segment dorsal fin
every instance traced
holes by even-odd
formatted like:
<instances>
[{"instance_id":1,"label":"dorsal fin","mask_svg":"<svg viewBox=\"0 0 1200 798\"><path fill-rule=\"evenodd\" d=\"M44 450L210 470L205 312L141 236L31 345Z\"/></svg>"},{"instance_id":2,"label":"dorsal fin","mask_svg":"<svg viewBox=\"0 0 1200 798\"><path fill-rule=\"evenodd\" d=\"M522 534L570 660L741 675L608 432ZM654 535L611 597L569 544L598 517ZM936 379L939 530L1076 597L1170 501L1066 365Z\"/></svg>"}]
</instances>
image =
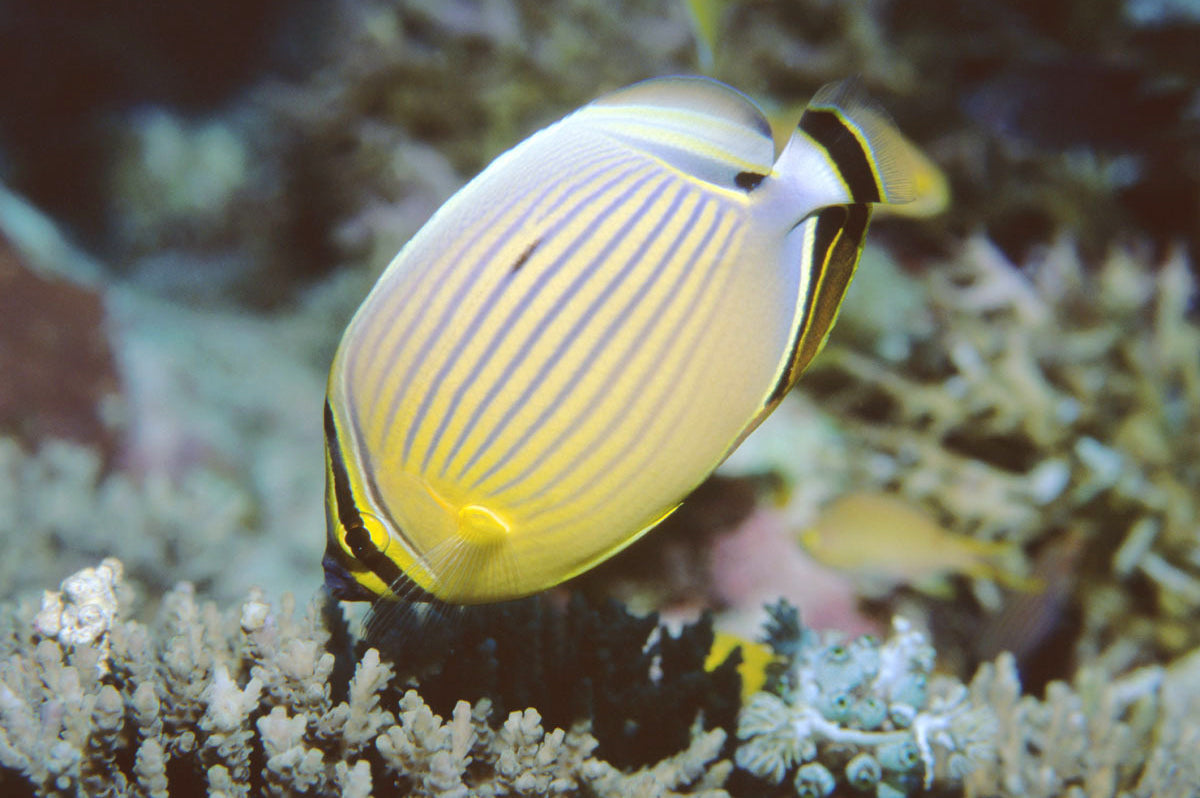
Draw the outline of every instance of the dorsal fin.
<instances>
[{"instance_id":1,"label":"dorsal fin","mask_svg":"<svg viewBox=\"0 0 1200 798\"><path fill-rule=\"evenodd\" d=\"M574 114L570 121L589 125L697 179L729 189L752 190L772 169L775 153L770 127L760 110L744 95L717 81L701 77L672 77L644 81L603 96ZM756 181L745 175L759 176Z\"/></svg>"}]
</instances>

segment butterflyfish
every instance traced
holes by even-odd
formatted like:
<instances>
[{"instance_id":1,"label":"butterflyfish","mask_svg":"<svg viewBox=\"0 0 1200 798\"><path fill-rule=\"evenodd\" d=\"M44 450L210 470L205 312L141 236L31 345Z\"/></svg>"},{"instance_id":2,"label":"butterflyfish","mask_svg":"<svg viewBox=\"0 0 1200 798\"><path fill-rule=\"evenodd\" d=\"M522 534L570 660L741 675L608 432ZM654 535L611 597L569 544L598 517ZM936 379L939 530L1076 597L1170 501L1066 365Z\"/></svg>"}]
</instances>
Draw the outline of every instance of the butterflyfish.
<instances>
[{"instance_id":1,"label":"butterflyfish","mask_svg":"<svg viewBox=\"0 0 1200 798\"><path fill-rule=\"evenodd\" d=\"M530 595L561 583L619 552L664 519L780 401L824 344L857 263L873 204L909 201L914 154L883 113L847 83L821 89L778 157L765 116L741 93L708 78L675 77L645 81L601 97L502 154L444 204L399 252L351 319L332 363L325 409L328 544L324 564L331 594L348 599L409 596L459 605L489 603Z\"/></svg>"},{"instance_id":2,"label":"butterflyfish","mask_svg":"<svg viewBox=\"0 0 1200 798\"><path fill-rule=\"evenodd\" d=\"M729 0L685 0L684 5L687 17L691 25L697 48L697 59L703 72L711 73L715 66L715 54L718 36L721 26L721 19Z\"/></svg>"}]
</instances>

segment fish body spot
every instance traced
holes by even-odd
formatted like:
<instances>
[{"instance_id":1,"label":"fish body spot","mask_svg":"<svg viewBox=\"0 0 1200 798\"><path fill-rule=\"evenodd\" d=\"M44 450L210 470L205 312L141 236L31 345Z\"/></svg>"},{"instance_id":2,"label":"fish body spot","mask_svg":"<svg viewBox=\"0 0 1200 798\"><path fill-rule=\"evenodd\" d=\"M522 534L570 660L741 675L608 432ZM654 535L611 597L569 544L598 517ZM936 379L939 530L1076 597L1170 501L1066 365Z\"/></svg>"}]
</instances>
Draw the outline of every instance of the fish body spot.
<instances>
[{"instance_id":1,"label":"fish body spot","mask_svg":"<svg viewBox=\"0 0 1200 798\"><path fill-rule=\"evenodd\" d=\"M467 505L460 510L458 516L458 530L460 538L465 542L483 548L492 547L505 541L511 532L510 526L494 512L480 505Z\"/></svg>"},{"instance_id":2,"label":"fish body spot","mask_svg":"<svg viewBox=\"0 0 1200 798\"><path fill-rule=\"evenodd\" d=\"M737 187L748 192L757 188L766 177L766 175L747 171L743 171L736 175L734 181Z\"/></svg>"}]
</instances>

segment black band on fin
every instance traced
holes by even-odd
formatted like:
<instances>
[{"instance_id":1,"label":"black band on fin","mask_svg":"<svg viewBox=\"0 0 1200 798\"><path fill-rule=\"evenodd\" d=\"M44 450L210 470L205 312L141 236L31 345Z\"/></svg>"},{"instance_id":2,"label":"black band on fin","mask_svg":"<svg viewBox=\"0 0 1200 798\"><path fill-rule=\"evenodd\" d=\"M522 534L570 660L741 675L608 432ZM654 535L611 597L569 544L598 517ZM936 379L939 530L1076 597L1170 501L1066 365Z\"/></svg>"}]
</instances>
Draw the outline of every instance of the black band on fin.
<instances>
[{"instance_id":1,"label":"black band on fin","mask_svg":"<svg viewBox=\"0 0 1200 798\"><path fill-rule=\"evenodd\" d=\"M855 203L875 203L883 201L878 179L870 158L861 141L839 113L831 110L810 108L804 112L798 127L823 147L837 166Z\"/></svg>"},{"instance_id":2,"label":"black band on fin","mask_svg":"<svg viewBox=\"0 0 1200 798\"><path fill-rule=\"evenodd\" d=\"M330 405L327 399L324 406L324 428L327 449L330 458L337 518L342 527L348 529L362 526L362 520L354 501L339 444L337 432Z\"/></svg>"}]
</instances>

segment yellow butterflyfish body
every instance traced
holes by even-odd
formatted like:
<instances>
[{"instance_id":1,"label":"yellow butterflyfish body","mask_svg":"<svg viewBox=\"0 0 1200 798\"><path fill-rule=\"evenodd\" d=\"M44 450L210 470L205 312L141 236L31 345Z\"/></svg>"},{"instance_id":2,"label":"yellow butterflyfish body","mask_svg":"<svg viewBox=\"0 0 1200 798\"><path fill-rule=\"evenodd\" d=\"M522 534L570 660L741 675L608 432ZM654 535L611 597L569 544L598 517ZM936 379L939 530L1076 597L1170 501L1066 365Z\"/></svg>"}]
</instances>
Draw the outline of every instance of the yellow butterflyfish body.
<instances>
[{"instance_id":1,"label":"yellow butterflyfish body","mask_svg":"<svg viewBox=\"0 0 1200 798\"><path fill-rule=\"evenodd\" d=\"M421 593L455 604L487 603L533 594L575 576L615 554L665 518L777 404L822 346L858 260L872 203L906 201L913 152L885 118L845 84L821 90L777 159L768 124L753 103L731 88L704 78L664 78L610 93L534 135L501 156L449 200L396 256L350 322L331 367L325 414L329 543L325 560L328 585L342 599Z\"/></svg>"}]
</instances>

